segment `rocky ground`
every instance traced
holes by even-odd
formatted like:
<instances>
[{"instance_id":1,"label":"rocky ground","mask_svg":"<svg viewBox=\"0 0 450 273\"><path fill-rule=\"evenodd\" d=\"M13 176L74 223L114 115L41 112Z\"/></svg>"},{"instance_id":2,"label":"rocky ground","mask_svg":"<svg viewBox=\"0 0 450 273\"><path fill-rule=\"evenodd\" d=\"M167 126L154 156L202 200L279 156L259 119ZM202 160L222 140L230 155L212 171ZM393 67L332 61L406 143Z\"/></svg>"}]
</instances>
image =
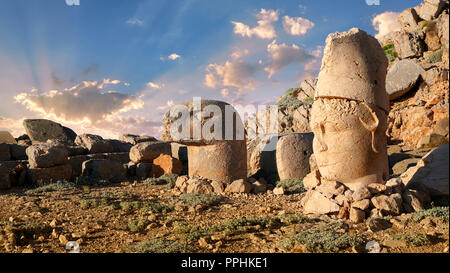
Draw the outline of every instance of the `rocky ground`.
<instances>
[{"instance_id":1,"label":"rocky ground","mask_svg":"<svg viewBox=\"0 0 450 273\"><path fill-rule=\"evenodd\" d=\"M380 244L382 253L436 253L449 252L449 207L435 207L426 211L380 218L371 218L360 224L334 220L327 216L303 215L300 201L305 194L300 192L288 195L275 195L272 191L262 194L226 194L221 195L181 194L170 189L170 185L159 185L151 180L109 184L78 185L66 182L38 188L17 188L4 192L0 197L0 252L17 253L65 253L68 241L78 241L81 252L98 253L153 252L246 253L324 252L366 252L365 245L372 240Z\"/></svg>"}]
</instances>

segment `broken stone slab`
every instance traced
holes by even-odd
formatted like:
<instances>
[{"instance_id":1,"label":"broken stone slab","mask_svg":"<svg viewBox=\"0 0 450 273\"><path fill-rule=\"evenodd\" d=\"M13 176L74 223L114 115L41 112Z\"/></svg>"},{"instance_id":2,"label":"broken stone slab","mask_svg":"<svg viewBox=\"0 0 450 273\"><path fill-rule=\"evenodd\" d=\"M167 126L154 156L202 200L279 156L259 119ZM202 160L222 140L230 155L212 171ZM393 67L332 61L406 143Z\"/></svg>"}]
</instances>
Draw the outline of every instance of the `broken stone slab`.
<instances>
[{"instance_id":1,"label":"broken stone slab","mask_svg":"<svg viewBox=\"0 0 450 273\"><path fill-rule=\"evenodd\" d=\"M28 135L33 143L38 143L45 142L50 139L56 139L64 142L68 144L73 144L77 135L74 131L70 129L52 121L43 119L28 119L23 121L23 125Z\"/></svg>"},{"instance_id":2,"label":"broken stone slab","mask_svg":"<svg viewBox=\"0 0 450 273\"><path fill-rule=\"evenodd\" d=\"M388 71L386 79L386 91L388 94L390 100L394 100L404 95L408 92L414 87L421 76L425 74L425 71L416 60L408 59L404 59L395 62Z\"/></svg>"},{"instance_id":3,"label":"broken stone slab","mask_svg":"<svg viewBox=\"0 0 450 273\"><path fill-rule=\"evenodd\" d=\"M138 163L137 165L136 163L136 168L135 172L137 177L141 179L145 179L151 177L152 177L153 164L151 163Z\"/></svg>"},{"instance_id":4,"label":"broken stone slab","mask_svg":"<svg viewBox=\"0 0 450 273\"><path fill-rule=\"evenodd\" d=\"M418 27L418 22L420 21L420 17L417 14L416 10L413 8L409 8L400 13L400 14L397 18L398 21L403 30L410 32L416 30Z\"/></svg>"},{"instance_id":5,"label":"broken stone slab","mask_svg":"<svg viewBox=\"0 0 450 273\"><path fill-rule=\"evenodd\" d=\"M403 183L407 189L415 189L420 191L422 187L429 191L432 197L449 197L449 144L447 144L435 149L426 155L418 162L416 166L409 168L401 177Z\"/></svg>"},{"instance_id":6,"label":"broken stone slab","mask_svg":"<svg viewBox=\"0 0 450 273\"><path fill-rule=\"evenodd\" d=\"M219 194L221 194L225 192L225 186L227 186L223 183L218 181L212 181L211 184L212 188L213 186L214 193Z\"/></svg>"},{"instance_id":7,"label":"broken stone slab","mask_svg":"<svg viewBox=\"0 0 450 273\"><path fill-rule=\"evenodd\" d=\"M82 168L83 162L94 159L104 159L103 156L103 154L93 154L89 155L85 155L71 156L68 158L68 163L72 168L72 173L74 177L78 177L82 175Z\"/></svg>"},{"instance_id":8,"label":"broken stone slab","mask_svg":"<svg viewBox=\"0 0 450 273\"><path fill-rule=\"evenodd\" d=\"M381 195L373 197L371 201L375 208L379 209L383 214L384 215L398 215L401 213L402 207L402 198L400 194L396 193L389 196L385 195Z\"/></svg>"},{"instance_id":9,"label":"broken stone slab","mask_svg":"<svg viewBox=\"0 0 450 273\"><path fill-rule=\"evenodd\" d=\"M183 162L189 161L188 160L188 150L186 145L181 144L173 142L172 144L171 142L172 157L173 157Z\"/></svg>"},{"instance_id":10,"label":"broken stone slab","mask_svg":"<svg viewBox=\"0 0 450 273\"><path fill-rule=\"evenodd\" d=\"M391 38L399 58L403 59L415 57L420 57L424 52L426 47L423 41L424 37L424 34L421 29L420 31L412 32L397 31L391 34Z\"/></svg>"},{"instance_id":11,"label":"broken stone slab","mask_svg":"<svg viewBox=\"0 0 450 273\"><path fill-rule=\"evenodd\" d=\"M159 177L165 174L177 174L177 175L181 174L182 170L182 165L183 165L181 161L169 155L165 155L163 154L153 160L153 169L152 173L154 177Z\"/></svg>"},{"instance_id":12,"label":"broken stone slab","mask_svg":"<svg viewBox=\"0 0 450 273\"><path fill-rule=\"evenodd\" d=\"M87 155L88 151L85 147L81 146L66 146L67 151L68 149L69 156Z\"/></svg>"},{"instance_id":13,"label":"broken stone slab","mask_svg":"<svg viewBox=\"0 0 450 273\"><path fill-rule=\"evenodd\" d=\"M304 202L304 207L303 205L304 213L309 214L322 214L335 213L339 212L340 208L340 206L333 200L327 198L319 192L317 191L311 191L311 194L308 195L303 198L307 198Z\"/></svg>"},{"instance_id":14,"label":"broken stone slab","mask_svg":"<svg viewBox=\"0 0 450 273\"><path fill-rule=\"evenodd\" d=\"M66 164L68 160L68 153L67 149L63 146L47 144L35 144L30 146L26 149L26 153L28 158L30 167L33 168L47 168Z\"/></svg>"},{"instance_id":15,"label":"broken stone slab","mask_svg":"<svg viewBox=\"0 0 450 273\"><path fill-rule=\"evenodd\" d=\"M0 146L0 161L9 161L11 158L10 147L9 145L5 143L1 143Z\"/></svg>"},{"instance_id":16,"label":"broken stone slab","mask_svg":"<svg viewBox=\"0 0 450 273\"><path fill-rule=\"evenodd\" d=\"M11 185L14 187L22 186L26 184L27 166L27 165L20 161L12 161L16 163L15 166L10 167L9 169Z\"/></svg>"},{"instance_id":17,"label":"broken stone slab","mask_svg":"<svg viewBox=\"0 0 450 273\"><path fill-rule=\"evenodd\" d=\"M313 145L314 133L294 133L292 134L282 135L278 141L276 151L276 163L280 180L293 179L303 179L310 171L309 161L310 157L313 153Z\"/></svg>"},{"instance_id":18,"label":"broken stone slab","mask_svg":"<svg viewBox=\"0 0 450 273\"><path fill-rule=\"evenodd\" d=\"M435 21L430 21L423 30L425 34L425 43L427 46L427 50L430 51L435 51L441 49L442 45L441 44L441 40L439 36L439 27L437 22Z\"/></svg>"},{"instance_id":19,"label":"broken stone slab","mask_svg":"<svg viewBox=\"0 0 450 273\"><path fill-rule=\"evenodd\" d=\"M113 160L101 159L96 159L94 160L90 160L83 162L82 169L82 176L102 180L107 180L111 182L121 182L125 180L126 176L126 170L121 163Z\"/></svg>"},{"instance_id":20,"label":"broken stone slab","mask_svg":"<svg viewBox=\"0 0 450 273\"><path fill-rule=\"evenodd\" d=\"M226 187L225 192L230 193L250 193L251 191L251 184L244 180L244 179L241 179L234 181Z\"/></svg>"},{"instance_id":21,"label":"broken stone slab","mask_svg":"<svg viewBox=\"0 0 450 273\"><path fill-rule=\"evenodd\" d=\"M81 146L85 148L89 151L90 154L103 153L113 153L114 151L114 146L108 141L103 139L101 136L89 134L81 134L83 135L78 135L75 140L75 144L79 146Z\"/></svg>"},{"instance_id":22,"label":"broken stone slab","mask_svg":"<svg viewBox=\"0 0 450 273\"><path fill-rule=\"evenodd\" d=\"M28 182L32 185L41 186L50 183L56 182L60 180L64 180L69 181L72 176L72 167L68 164L63 165L47 168L29 168L27 172L28 174Z\"/></svg>"},{"instance_id":23,"label":"broken stone slab","mask_svg":"<svg viewBox=\"0 0 450 273\"><path fill-rule=\"evenodd\" d=\"M0 143L13 144L17 144L17 142L14 138L9 132L5 131L0 131Z\"/></svg>"},{"instance_id":24,"label":"broken stone slab","mask_svg":"<svg viewBox=\"0 0 450 273\"><path fill-rule=\"evenodd\" d=\"M0 190L4 190L9 189L11 188L11 184L9 171L8 168L1 163L0 164Z\"/></svg>"},{"instance_id":25,"label":"broken stone slab","mask_svg":"<svg viewBox=\"0 0 450 273\"><path fill-rule=\"evenodd\" d=\"M170 142L144 142L136 145L131 148L129 156L131 161L135 163L153 163L153 160L162 154L171 155L172 153L171 146Z\"/></svg>"},{"instance_id":26,"label":"broken stone slab","mask_svg":"<svg viewBox=\"0 0 450 273\"><path fill-rule=\"evenodd\" d=\"M278 136L263 135L256 138L250 141L247 146L247 154L248 162L247 160L248 175L251 176L259 172L260 173L262 172L266 175L277 174L276 151L277 144L278 140Z\"/></svg>"},{"instance_id":27,"label":"broken stone slab","mask_svg":"<svg viewBox=\"0 0 450 273\"><path fill-rule=\"evenodd\" d=\"M449 14L444 14L444 13L439 17L438 24L438 34L440 38L441 44L442 45L446 48L448 49L449 47ZM448 55L448 50L447 53Z\"/></svg>"},{"instance_id":28,"label":"broken stone slab","mask_svg":"<svg viewBox=\"0 0 450 273\"><path fill-rule=\"evenodd\" d=\"M423 1L425 2L414 8L416 11L418 16L424 20L428 21L437 18L439 15L443 10L446 4L445 1L439 0L425 0Z\"/></svg>"},{"instance_id":29,"label":"broken stone slab","mask_svg":"<svg viewBox=\"0 0 450 273\"><path fill-rule=\"evenodd\" d=\"M300 84L299 88L300 90L298 94L297 95L297 99L303 102L306 100L314 98L315 90L317 83L318 79L316 78L312 79L309 79L305 80Z\"/></svg>"},{"instance_id":30,"label":"broken stone slab","mask_svg":"<svg viewBox=\"0 0 450 273\"><path fill-rule=\"evenodd\" d=\"M131 148L133 145L127 142L121 141L119 140L109 139L105 141L107 141L110 143L113 148L113 153L129 153Z\"/></svg>"},{"instance_id":31,"label":"broken stone slab","mask_svg":"<svg viewBox=\"0 0 450 273\"><path fill-rule=\"evenodd\" d=\"M150 136L141 136L129 134L126 134L119 137L119 139L120 141L129 143L133 145L144 142L152 142L159 141L155 138Z\"/></svg>"},{"instance_id":32,"label":"broken stone slab","mask_svg":"<svg viewBox=\"0 0 450 273\"><path fill-rule=\"evenodd\" d=\"M29 146L14 144L10 144L9 147L10 145L11 160L27 160L26 150Z\"/></svg>"},{"instance_id":33,"label":"broken stone slab","mask_svg":"<svg viewBox=\"0 0 450 273\"><path fill-rule=\"evenodd\" d=\"M350 209L349 220L355 223L361 223L365 221L366 214L364 211L354 207L351 207Z\"/></svg>"},{"instance_id":34,"label":"broken stone slab","mask_svg":"<svg viewBox=\"0 0 450 273\"><path fill-rule=\"evenodd\" d=\"M425 205L426 199L425 194L421 193L416 190L408 189L403 192L402 196L403 202L403 208L405 212L410 213L423 210L425 209Z\"/></svg>"},{"instance_id":35,"label":"broken stone slab","mask_svg":"<svg viewBox=\"0 0 450 273\"><path fill-rule=\"evenodd\" d=\"M187 185L186 192L189 193L206 194L210 194L214 193L214 189L211 184L207 181L202 179L198 179L192 178L187 181Z\"/></svg>"}]
</instances>

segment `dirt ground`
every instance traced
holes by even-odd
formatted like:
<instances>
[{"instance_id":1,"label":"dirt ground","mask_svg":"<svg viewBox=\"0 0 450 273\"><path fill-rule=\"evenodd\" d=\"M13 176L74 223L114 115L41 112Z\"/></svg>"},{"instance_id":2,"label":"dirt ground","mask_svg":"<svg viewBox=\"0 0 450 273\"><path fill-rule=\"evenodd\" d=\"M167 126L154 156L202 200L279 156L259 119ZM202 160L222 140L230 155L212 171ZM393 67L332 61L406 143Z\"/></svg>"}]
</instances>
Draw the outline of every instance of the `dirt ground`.
<instances>
[{"instance_id":1,"label":"dirt ground","mask_svg":"<svg viewBox=\"0 0 450 273\"><path fill-rule=\"evenodd\" d=\"M413 214L382 218L381 231L372 232L367 223L355 225L320 216L304 216L299 204L303 194L277 196L269 192L264 194L242 194L224 195L220 198L212 196L192 196L182 199L165 185L147 185L139 182L125 183L102 186L69 186L51 191L31 192L26 189L16 189L0 193L0 252L13 253L65 253L68 241L77 241L82 253L167 252L229 253L335 252L365 252L366 243L372 241L379 243L382 252L411 253L437 253L448 252L449 241L448 208L445 217L433 215L418 217Z\"/></svg>"}]
</instances>

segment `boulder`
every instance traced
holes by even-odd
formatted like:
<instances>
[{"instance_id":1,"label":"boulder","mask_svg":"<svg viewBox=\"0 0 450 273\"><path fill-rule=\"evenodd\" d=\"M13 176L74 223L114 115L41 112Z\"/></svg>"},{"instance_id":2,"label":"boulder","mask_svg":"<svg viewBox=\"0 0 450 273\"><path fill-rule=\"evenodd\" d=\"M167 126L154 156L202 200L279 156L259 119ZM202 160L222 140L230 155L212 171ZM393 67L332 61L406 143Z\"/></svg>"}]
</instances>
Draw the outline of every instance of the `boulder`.
<instances>
[{"instance_id":1,"label":"boulder","mask_svg":"<svg viewBox=\"0 0 450 273\"><path fill-rule=\"evenodd\" d=\"M187 146L182 144L176 143L171 143L172 157L184 162L188 161L188 151Z\"/></svg>"},{"instance_id":2,"label":"boulder","mask_svg":"<svg viewBox=\"0 0 450 273\"><path fill-rule=\"evenodd\" d=\"M304 197L305 199L303 207L304 209L304 213L309 214L321 214L336 213L340 211L340 206L333 200L327 198L319 192L317 191L310 191L309 194L308 194Z\"/></svg>"},{"instance_id":3,"label":"boulder","mask_svg":"<svg viewBox=\"0 0 450 273\"><path fill-rule=\"evenodd\" d=\"M416 166L409 168L401 177L403 183L406 187L406 189L415 189L420 191L424 188L429 191L432 197L442 197L440 196L449 197L449 144L447 144L435 149L426 155L418 162Z\"/></svg>"},{"instance_id":4,"label":"boulder","mask_svg":"<svg viewBox=\"0 0 450 273\"><path fill-rule=\"evenodd\" d=\"M157 139L153 137L149 136L142 136L127 134L120 136L119 139L120 141L125 142L130 144L135 145L139 143L146 142L153 142L157 141Z\"/></svg>"},{"instance_id":5,"label":"boulder","mask_svg":"<svg viewBox=\"0 0 450 273\"><path fill-rule=\"evenodd\" d=\"M73 144L77 136L75 132L69 128L62 126L62 125L49 120L41 119L28 119L23 121L23 125L27 133L31 140L35 143L45 142L50 139L57 139L62 141L68 144Z\"/></svg>"},{"instance_id":6,"label":"boulder","mask_svg":"<svg viewBox=\"0 0 450 273\"><path fill-rule=\"evenodd\" d=\"M414 8L409 8L400 13L400 14L397 19L399 23L403 30L410 32L416 30L418 27L418 23L420 20L419 15L418 17L417 13Z\"/></svg>"},{"instance_id":7,"label":"boulder","mask_svg":"<svg viewBox=\"0 0 450 273\"><path fill-rule=\"evenodd\" d=\"M419 32L411 32L397 31L392 34L391 38L393 42L394 46L399 58L402 59L414 57L420 57L423 53L425 49L425 45L423 41L423 33Z\"/></svg>"},{"instance_id":8,"label":"boulder","mask_svg":"<svg viewBox=\"0 0 450 273\"><path fill-rule=\"evenodd\" d=\"M423 199L427 198L423 196L426 194L421 194L419 191L410 189L408 189L403 192L402 196L403 202L403 207L405 211L405 212L410 213L423 210L425 209L425 200Z\"/></svg>"},{"instance_id":9,"label":"boulder","mask_svg":"<svg viewBox=\"0 0 450 273\"><path fill-rule=\"evenodd\" d=\"M0 190L5 190L11 188L11 184L9 172L8 168L1 163L0 164Z\"/></svg>"},{"instance_id":10,"label":"boulder","mask_svg":"<svg viewBox=\"0 0 450 273\"><path fill-rule=\"evenodd\" d=\"M445 46L448 49L449 47L449 14L441 14L438 21L438 37L439 35L441 45ZM448 53L448 51L447 50L447 55Z\"/></svg>"},{"instance_id":11,"label":"boulder","mask_svg":"<svg viewBox=\"0 0 450 273\"><path fill-rule=\"evenodd\" d=\"M415 86L421 75L425 74L425 71L420 65L417 61L409 59L404 59L396 62L392 65L387 74L386 81L386 91L388 94L390 100L394 100L402 96L411 90Z\"/></svg>"},{"instance_id":12,"label":"boulder","mask_svg":"<svg viewBox=\"0 0 450 273\"><path fill-rule=\"evenodd\" d=\"M84 155L70 156L68 159L68 163L72 168L72 174L74 177L78 177L82 175L82 168L83 162L94 159L104 159L102 154L93 154L91 155Z\"/></svg>"},{"instance_id":13,"label":"boulder","mask_svg":"<svg viewBox=\"0 0 450 273\"><path fill-rule=\"evenodd\" d=\"M430 21L423 30L425 34L425 43L427 46L427 50L430 51L434 51L438 50L442 47L441 42L441 40L439 36L439 27L437 22L435 21Z\"/></svg>"},{"instance_id":14,"label":"boulder","mask_svg":"<svg viewBox=\"0 0 450 273\"><path fill-rule=\"evenodd\" d=\"M88 151L85 147L81 146L68 146L66 147L67 149L70 157L71 156L85 155L89 152Z\"/></svg>"},{"instance_id":15,"label":"boulder","mask_svg":"<svg viewBox=\"0 0 450 273\"><path fill-rule=\"evenodd\" d=\"M22 186L25 185L26 181L27 169L26 164L23 163L19 161L13 161L15 162L14 166L9 167L10 179L12 187Z\"/></svg>"},{"instance_id":16,"label":"boulder","mask_svg":"<svg viewBox=\"0 0 450 273\"><path fill-rule=\"evenodd\" d=\"M373 197L371 201L375 208L379 209L383 214L384 215L398 215L401 213L402 207L402 198L400 194L397 193L389 196L385 195L381 195Z\"/></svg>"},{"instance_id":17,"label":"boulder","mask_svg":"<svg viewBox=\"0 0 450 273\"><path fill-rule=\"evenodd\" d=\"M29 146L15 144L11 144L9 145L10 147L11 159L14 160L27 160L26 150Z\"/></svg>"},{"instance_id":18,"label":"boulder","mask_svg":"<svg viewBox=\"0 0 450 273\"><path fill-rule=\"evenodd\" d=\"M310 171L309 161L310 157L313 153L313 145L314 133L295 133L281 136L277 144L276 153L276 163L280 180L293 179L303 179Z\"/></svg>"},{"instance_id":19,"label":"boulder","mask_svg":"<svg viewBox=\"0 0 450 273\"><path fill-rule=\"evenodd\" d=\"M154 177L159 177L165 174L181 174L182 170L182 162L179 160L169 155L165 155L163 154L153 160L153 171L152 173Z\"/></svg>"},{"instance_id":20,"label":"boulder","mask_svg":"<svg viewBox=\"0 0 450 273\"><path fill-rule=\"evenodd\" d=\"M214 192L214 193L218 194L222 194L225 190L225 184L221 182L217 181L212 181L211 184L212 188L213 186Z\"/></svg>"},{"instance_id":21,"label":"boulder","mask_svg":"<svg viewBox=\"0 0 450 273\"><path fill-rule=\"evenodd\" d=\"M93 160L90 160L83 162L82 169L82 176L89 177L101 180L108 180L111 182L121 182L125 180L126 174L126 170L121 163L112 160L102 159L97 159Z\"/></svg>"},{"instance_id":22,"label":"boulder","mask_svg":"<svg viewBox=\"0 0 450 273\"><path fill-rule=\"evenodd\" d=\"M28 178L28 182L32 185L41 186L50 183L56 182L60 180L64 180L69 181L72 176L72 169L70 165L66 164L67 165L63 165L47 168L31 168L27 170Z\"/></svg>"},{"instance_id":23,"label":"boulder","mask_svg":"<svg viewBox=\"0 0 450 273\"><path fill-rule=\"evenodd\" d=\"M200 179L191 179L187 181L187 186L188 184L186 191L188 193L206 194L210 194L214 193L214 189L211 184L207 181Z\"/></svg>"},{"instance_id":24,"label":"boulder","mask_svg":"<svg viewBox=\"0 0 450 273\"><path fill-rule=\"evenodd\" d=\"M11 158L10 150L10 146L8 144L4 143L0 143L0 161L9 161Z\"/></svg>"},{"instance_id":25,"label":"boulder","mask_svg":"<svg viewBox=\"0 0 450 273\"><path fill-rule=\"evenodd\" d=\"M259 179L261 180L256 181L251 184L251 192L255 194L265 193L267 190L267 182L263 181L260 181L264 179Z\"/></svg>"},{"instance_id":26,"label":"boulder","mask_svg":"<svg viewBox=\"0 0 450 273\"><path fill-rule=\"evenodd\" d=\"M357 202L358 201L365 199L370 198L372 195L368 188L366 187L360 187L353 192L352 197L353 201Z\"/></svg>"},{"instance_id":27,"label":"boulder","mask_svg":"<svg viewBox=\"0 0 450 273\"><path fill-rule=\"evenodd\" d=\"M239 179L239 180L234 181L226 187L225 192L232 193L250 193L251 191L251 184L247 182L243 179Z\"/></svg>"},{"instance_id":28,"label":"boulder","mask_svg":"<svg viewBox=\"0 0 450 273\"><path fill-rule=\"evenodd\" d=\"M17 142L14 138L9 132L5 131L0 131L0 145L1 143L12 144L17 144Z\"/></svg>"},{"instance_id":29,"label":"boulder","mask_svg":"<svg viewBox=\"0 0 450 273\"><path fill-rule=\"evenodd\" d=\"M428 21L437 18L439 15L443 10L445 6L445 1L439 0L424 0L424 3L423 3L416 7L415 8L416 11L418 16L424 20Z\"/></svg>"},{"instance_id":30,"label":"boulder","mask_svg":"<svg viewBox=\"0 0 450 273\"><path fill-rule=\"evenodd\" d=\"M364 222L365 218L365 212L357 208L351 207L350 209L350 213L349 217L350 221L354 222L355 223L360 223Z\"/></svg>"},{"instance_id":31,"label":"boulder","mask_svg":"<svg viewBox=\"0 0 450 273\"><path fill-rule=\"evenodd\" d=\"M171 144L168 142L144 142L136 145L131 148L130 153L130 160L136 163L153 163L153 160L162 154L171 155L172 153L171 148Z\"/></svg>"},{"instance_id":32,"label":"boulder","mask_svg":"<svg viewBox=\"0 0 450 273\"><path fill-rule=\"evenodd\" d=\"M297 95L297 99L303 102L306 100L315 98L314 97L315 90L317 83L318 79L316 78L312 79L309 79L305 80L300 84L299 91Z\"/></svg>"},{"instance_id":33,"label":"boulder","mask_svg":"<svg viewBox=\"0 0 450 273\"><path fill-rule=\"evenodd\" d=\"M78 135L75 140L75 144L79 146L81 146L85 148L89 151L90 154L103 153L110 153L114 152L114 146L108 141L103 139L101 136L89 134L81 134L83 135Z\"/></svg>"},{"instance_id":34,"label":"boulder","mask_svg":"<svg viewBox=\"0 0 450 273\"><path fill-rule=\"evenodd\" d=\"M145 179L151 177L152 177L153 164L151 163L137 163L136 166L135 173L137 177L141 179Z\"/></svg>"},{"instance_id":35,"label":"boulder","mask_svg":"<svg viewBox=\"0 0 450 273\"><path fill-rule=\"evenodd\" d=\"M247 161L248 175L250 176L255 174L259 172L262 172L267 175L275 174L277 173L276 152L276 148L278 140L278 136L260 136L250 141L247 146L247 151L248 163Z\"/></svg>"},{"instance_id":36,"label":"boulder","mask_svg":"<svg viewBox=\"0 0 450 273\"><path fill-rule=\"evenodd\" d=\"M124 141L109 139L111 140L105 140L108 141L110 143L113 148L113 153L129 153L131 148L133 145L127 142L124 142Z\"/></svg>"},{"instance_id":37,"label":"boulder","mask_svg":"<svg viewBox=\"0 0 450 273\"><path fill-rule=\"evenodd\" d=\"M28 158L30 167L33 168L47 168L66 164L68 161L68 153L67 149L63 146L47 144L35 144L30 146L26 149L26 153Z\"/></svg>"}]
</instances>

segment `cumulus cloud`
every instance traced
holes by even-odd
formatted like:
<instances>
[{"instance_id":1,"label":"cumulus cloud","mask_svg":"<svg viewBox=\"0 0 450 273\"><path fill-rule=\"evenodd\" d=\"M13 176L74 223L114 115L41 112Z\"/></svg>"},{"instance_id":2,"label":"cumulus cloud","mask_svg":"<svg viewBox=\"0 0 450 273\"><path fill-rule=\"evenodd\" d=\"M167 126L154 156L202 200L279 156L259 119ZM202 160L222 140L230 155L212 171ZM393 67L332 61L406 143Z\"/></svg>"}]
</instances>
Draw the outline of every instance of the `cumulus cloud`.
<instances>
[{"instance_id":1,"label":"cumulus cloud","mask_svg":"<svg viewBox=\"0 0 450 273\"><path fill-rule=\"evenodd\" d=\"M148 82L147 84L147 88L148 87L155 89L161 89L162 87L162 85L152 82Z\"/></svg>"},{"instance_id":2,"label":"cumulus cloud","mask_svg":"<svg viewBox=\"0 0 450 273\"><path fill-rule=\"evenodd\" d=\"M400 25L397 20L399 13L390 11L389 11L382 13L375 16L372 20L372 24L375 30L379 31L378 32L375 36L375 38L379 39L393 31L397 31L401 29Z\"/></svg>"},{"instance_id":3,"label":"cumulus cloud","mask_svg":"<svg viewBox=\"0 0 450 273\"><path fill-rule=\"evenodd\" d=\"M14 97L16 102L21 104L31 111L41 113L43 116L71 122L80 122L85 121L91 123L104 120L109 116L119 113L123 113L133 109L139 109L143 107L143 103L140 98L121 93L111 90L105 90L105 86L113 84L119 84L121 81L106 79L101 82L93 81L85 81L80 84L73 87L62 90L53 90L45 93L35 92L22 93Z\"/></svg>"},{"instance_id":4,"label":"cumulus cloud","mask_svg":"<svg viewBox=\"0 0 450 273\"><path fill-rule=\"evenodd\" d=\"M169 56L165 57L160 57L160 60L163 61L169 59L167 60L171 60L173 61L177 59L181 58L181 56L175 53L170 54Z\"/></svg>"},{"instance_id":5,"label":"cumulus cloud","mask_svg":"<svg viewBox=\"0 0 450 273\"><path fill-rule=\"evenodd\" d=\"M212 88L221 87L235 87L241 89L248 89L253 90L256 84L251 78L258 70L258 66L248 63L241 59L235 59L235 60L224 62L226 63L222 65L216 64L209 64L206 69L207 71L204 84L208 87Z\"/></svg>"},{"instance_id":6,"label":"cumulus cloud","mask_svg":"<svg viewBox=\"0 0 450 273\"><path fill-rule=\"evenodd\" d=\"M224 88L221 90L221 94L223 98L228 98L229 94L229 90L228 88Z\"/></svg>"},{"instance_id":7,"label":"cumulus cloud","mask_svg":"<svg viewBox=\"0 0 450 273\"><path fill-rule=\"evenodd\" d=\"M168 109L174 105L174 101L172 100L168 100L170 101L167 101L166 105L163 105L156 108L159 110L164 110Z\"/></svg>"},{"instance_id":8,"label":"cumulus cloud","mask_svg":"<svg viewBox=\"0 0 450 273\"><path fill-rule=\"evenodd\" d=\"M281 44L277 44L275 40L267 46L267 50L270 58L271 59L264 69L269 74L268 77L271 78L274 74L278 72L282 69L292 64L304 65L311 61L314 57L303 50L303 49L296 45L289 46L285 43Z\"/></svg>"},{"instance_id":9,"label":"cumulus cloud","mask_svg":"<svg viewBox=\"0 0 450 273\"><path fill-rule=\"evenodd\" d=\"M278 21L278 11L261 9L261 11L255 16L259 19L257 22L257 26L253 27L253 28L241 22L231 21L234 25L234 33L242 36L243 37L249 37L256 36L263 39L272 39L276 37L276 33L275 29L273 25L274 22Z\"/></svg>"},{"instance_id":10,"label":"cumulus cloud","mask_svg":"<svg viewBox=\"0 0 450 273\"><path fill-rule=\"evenodd\" d=\"M132 25L143 25L144 21L140 19L134 18L132 19L130 19L126 21L127 24Z\"/></svg>"},{"instance_id":11,"label":"cumulus cloud","mask_svg":"<svg viewBox=\"0 0 450 273\"><path fill-rule=\"evenodd\" d=\"M294 17L284 16L283 19L283 25L284 29L288 34L293 35L301 36L306 34L309 30L313 28L315 24L309 20L301 17Z\"/></svg>"}]
</instances>

